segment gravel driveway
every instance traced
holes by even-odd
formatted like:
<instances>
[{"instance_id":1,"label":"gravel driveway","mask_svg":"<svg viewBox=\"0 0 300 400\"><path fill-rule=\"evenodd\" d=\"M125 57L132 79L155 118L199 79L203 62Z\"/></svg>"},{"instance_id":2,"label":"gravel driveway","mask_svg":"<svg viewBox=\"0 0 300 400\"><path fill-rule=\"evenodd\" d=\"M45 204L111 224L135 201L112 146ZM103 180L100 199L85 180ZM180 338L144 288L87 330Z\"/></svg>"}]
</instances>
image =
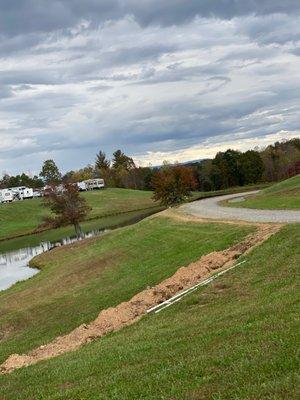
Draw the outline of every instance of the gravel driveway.
<instances>
[{"instance_id":1,"label":"gravel driveway","mask_svg":"<svg viewBox=\"0 0 300 400\"><path fill-rule=\"evenodd\" d=\"M257 193L259 191L248 192L228 195L214 197L195 201L181 206L180 210L188 214L189 214L204 218L209 218L221 220L238 220L252 222L261 222L268 223L266 222L281 223L293 223L297 222L300 223L300 211L294 210L271 210L253 209L241 208L225 207L218 204L220 201L231 199L238 197L245 197L249 195Z\"/></svg>"}]
</instances>

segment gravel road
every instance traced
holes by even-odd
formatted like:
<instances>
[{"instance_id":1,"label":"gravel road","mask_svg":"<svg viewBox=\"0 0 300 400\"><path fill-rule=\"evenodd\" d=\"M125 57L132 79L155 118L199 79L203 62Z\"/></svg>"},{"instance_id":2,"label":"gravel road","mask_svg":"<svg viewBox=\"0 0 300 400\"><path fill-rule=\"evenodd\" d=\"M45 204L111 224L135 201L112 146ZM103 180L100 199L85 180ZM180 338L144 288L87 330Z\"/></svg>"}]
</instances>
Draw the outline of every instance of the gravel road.
<instances>
[{"instance_id":1,"label":"gravel road","mask_svg":"<svg viewBox=\"0 0 300 400\"><path fill-rule=\"evenodd\" d=\"M257 193L258 191L219 196L195 201L181 206L180 208L183 212L203 218L209 218L221 220L237 220L250 222L277 223L300 223L300 211L294 210L267 210L257 209L237 208L221 206L218 203L224 200L232 199L238 197L245 197L249 195Z\"/></svg>"}]
</instances>

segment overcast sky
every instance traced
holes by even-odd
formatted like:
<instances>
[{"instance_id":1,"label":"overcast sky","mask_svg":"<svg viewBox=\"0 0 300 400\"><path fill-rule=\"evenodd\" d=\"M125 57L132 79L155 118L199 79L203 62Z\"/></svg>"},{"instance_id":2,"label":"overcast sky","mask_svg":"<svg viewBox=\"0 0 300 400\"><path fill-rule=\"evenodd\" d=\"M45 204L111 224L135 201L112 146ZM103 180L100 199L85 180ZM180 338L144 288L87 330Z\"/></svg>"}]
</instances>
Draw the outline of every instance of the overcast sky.
<instances>
[{"instance_id":1,"label":"overcast sky","mask_svg":"<svg viewBox=\"0 0 300 400\"><path fill-rule=\"evenodd\" d=\"M101 148L109 155L119 147L142 165L161 163L163 159L183 161L209 157L229 147L243 150L268 144L280 139L299 136L300 104L300 0L40 0L0 0L0 173L39 172L42 161L53 157L63 171L79 168L94 161L96 152Z\"/></svg>"}]
</instances>

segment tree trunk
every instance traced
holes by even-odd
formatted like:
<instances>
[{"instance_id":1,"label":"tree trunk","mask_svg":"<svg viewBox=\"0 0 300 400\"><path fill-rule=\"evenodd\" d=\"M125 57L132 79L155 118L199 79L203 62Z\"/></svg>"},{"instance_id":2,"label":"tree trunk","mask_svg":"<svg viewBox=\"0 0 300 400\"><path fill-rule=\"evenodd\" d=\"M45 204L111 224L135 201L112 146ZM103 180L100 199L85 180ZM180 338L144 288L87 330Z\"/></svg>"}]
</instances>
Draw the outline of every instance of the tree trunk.
<instances>
[{"instance_id":1,"label":"tree trunk","mask_svg":"<svg viewBox=\"0 0 300 400\"><path fill-rule=\"evenodd\" d=\"M78 239L83 237L83 232L81 227L79 223L74 223L74 227L75 229L76 235Z\"/></svg>"}]
</instances>

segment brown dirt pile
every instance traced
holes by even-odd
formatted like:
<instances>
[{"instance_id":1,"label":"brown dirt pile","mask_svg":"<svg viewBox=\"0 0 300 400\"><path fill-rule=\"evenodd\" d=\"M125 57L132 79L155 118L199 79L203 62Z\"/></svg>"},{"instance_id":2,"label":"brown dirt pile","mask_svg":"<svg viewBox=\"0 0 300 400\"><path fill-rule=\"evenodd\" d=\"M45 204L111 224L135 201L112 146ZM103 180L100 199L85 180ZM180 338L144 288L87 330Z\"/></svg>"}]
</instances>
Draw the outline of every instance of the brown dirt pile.
<instances>
[{"instance_id":1,"label":"brown dirt pile","mask_svg":"<svg viewBox=\"0 0 300 400\"><path fill-rule=\"evenodd\" d=\"M127 302L124 302L113 308L109 308L101 311L96 319L89 324L83 324L68 334L58 337L51 342L35 349L24 355L12 354L0 367L0 371L2 374L11 372L16 369L34 364L42 360L49 359L67 352L75 350L85 344L110 332L119 330L123 327L134 323L152 307L159 304L185 289L197 284L200 280L209 276L215 271L230 266L240 255L244 254L255 246L263 242L280 229L280 225L260 225L255 233L249 235L241 242L223 251L213 252L207 255L202 256L199 260L190 264L186 267L179 268L175 274L154 287L145 290L139 293Z\"/></svg>"}]
</instances>

